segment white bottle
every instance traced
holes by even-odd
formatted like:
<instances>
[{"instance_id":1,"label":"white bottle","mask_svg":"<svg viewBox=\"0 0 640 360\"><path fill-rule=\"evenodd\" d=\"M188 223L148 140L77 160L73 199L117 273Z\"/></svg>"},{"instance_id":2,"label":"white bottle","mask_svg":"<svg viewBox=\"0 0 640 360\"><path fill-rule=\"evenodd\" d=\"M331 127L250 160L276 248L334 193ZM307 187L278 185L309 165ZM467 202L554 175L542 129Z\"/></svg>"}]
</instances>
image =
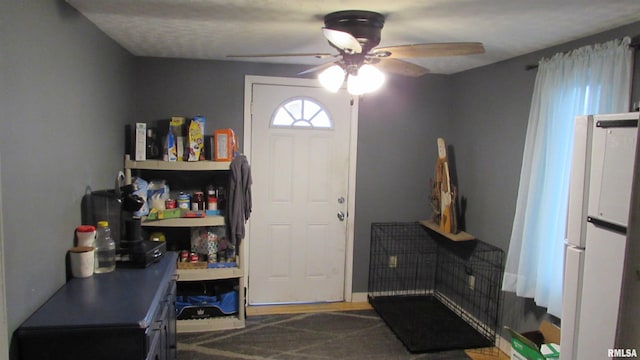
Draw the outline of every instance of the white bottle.
<instances>
[{"instance_id":1,"label":"white bottle","mask_svg":"<svg viewBox=\"0 0 640 360\"><path fill-rule=\"evenodd\" d=\"M97 224L96 244L95 273L106 273L115 270L116 260L115 261L116 254L115 243L111 236L111 231L109 227L109 223L106 221L99 221Z\"/></svg>"}]
</instances>

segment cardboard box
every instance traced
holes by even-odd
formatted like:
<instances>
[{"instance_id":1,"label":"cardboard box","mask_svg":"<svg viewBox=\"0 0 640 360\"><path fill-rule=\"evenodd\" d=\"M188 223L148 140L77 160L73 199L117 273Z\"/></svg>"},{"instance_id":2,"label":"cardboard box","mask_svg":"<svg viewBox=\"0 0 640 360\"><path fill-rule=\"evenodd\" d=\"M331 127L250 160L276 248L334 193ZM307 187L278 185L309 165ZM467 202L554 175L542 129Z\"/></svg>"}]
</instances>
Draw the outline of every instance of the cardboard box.
<instances>
[{"instance_id":1,"label":"cardboard box","mask_svg":"<svg viewBox=\"0 0 640 360\"><path fill-rule=\"evenodd\" d=\"M183 161L185 153L184 152L185 149L186 119L185 117L177 116L173 116L170 120L170 128L168 136L172 141L168 141L169 157L168 161Z\"/></svg>"},{"instance_id":2,"label":"cardboard box","mask_svg":"<svg viewBox=\"0 0 640 360\"><path fill-rule=\"evenodd\" d=\"M135 161L142 161L146 160L146 147L147 127L146 123L135 123Z\"/></svg>"},{"instance_id":3,"label":"cardboard box","mask_svg":"<svg viewBox=\"0 0 640 360\"><path fill-rule=\"evenodd\" d=\"M542 321L538 330L523 333L519 333L508 327L504 326L511 333L511 360L538 360L559 359L559 353L553 351L558 347L553 344L560 344L560 328L547 321Z\"/></svg>"},{"instance_id":4,"label":"cardboard box","mask_svg":"<svg viewBox=\"0 0 640 360\"><path fill-rule=\"evenodd\" d=\"M231 129L219 129L214 131L215 152L214 156L216 161L232 161L236 154L237 150L237 139L233 130Z\"/></svg>"},{"instance_id":5,"label":"cardboard box","mask_svg":"<svg viewBox=\"0 0 640 360\"><path fill-rule=\"evenodd\" d=\"M187 157L186 155L188 161L197 161L204 160L204 142L205 122L205 118L201 116L195 116L191 121L189 125L188 135L189 147L189 151Z\"/></svg>"}]
</instances>

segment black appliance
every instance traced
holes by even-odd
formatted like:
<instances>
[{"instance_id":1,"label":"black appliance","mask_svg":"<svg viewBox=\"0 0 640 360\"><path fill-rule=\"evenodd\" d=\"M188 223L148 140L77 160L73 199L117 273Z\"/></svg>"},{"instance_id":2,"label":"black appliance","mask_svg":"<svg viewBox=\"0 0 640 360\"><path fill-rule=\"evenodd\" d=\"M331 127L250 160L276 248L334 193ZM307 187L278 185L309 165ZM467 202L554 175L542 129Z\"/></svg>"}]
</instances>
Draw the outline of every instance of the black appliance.
<instances>
[{"instance_id":1,"label":"black appliance","mask_svg":"<svg viewBox=\"0 0 640 360\"><path fill-rule=\"evenodd\" d=\"M117 257L117 266L124 267L133 267L144 268L157 261L166 253L166 242L142 240L141 219L133 216L131 214L141 208L144 200L134 194L135 189L132 184L115 188L118 190L101 190L87 192L82 201L82 224L95 224L103 219L109 222L116 247Z\"/></svg>"},{"instance_id":2,"label":"black appliance","mask_svg":"<svg viewBox=\"0 0 640 360\"><path fill-rule=\"evenodd\" d=\"M131 267L144 268L157 261L166 253L166 243L163 241L156 241L143 240L128 247L122 247L117 250L117 265L123 267Z\"/></svg>"}]
</instances>

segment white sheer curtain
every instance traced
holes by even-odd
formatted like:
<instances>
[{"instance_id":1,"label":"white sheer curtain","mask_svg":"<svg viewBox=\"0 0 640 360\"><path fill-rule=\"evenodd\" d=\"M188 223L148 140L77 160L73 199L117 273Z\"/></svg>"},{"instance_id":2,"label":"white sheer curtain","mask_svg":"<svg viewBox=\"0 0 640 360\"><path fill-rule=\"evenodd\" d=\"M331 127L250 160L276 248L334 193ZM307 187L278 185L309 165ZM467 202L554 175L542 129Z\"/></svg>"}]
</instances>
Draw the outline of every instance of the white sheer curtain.
<instances>
[{"instance_id":1,"label":"white sheer curtain","mask_svg":"<svg viewBox=\"0 0 640 360\"><path fill-rule=\"evenodd\" d=\"M629 46L630 38L580 48L565 54L557 54L550 59L543 59L539 62L527 129L516 209L504 275L503 290L514 292L519 296L533 298L538 306L546 307L549 313L559 317L561 313L564 243L574 116L582 114L590 114L624 112L629 110L633 54Z\"/></svg>"}]
</instances>

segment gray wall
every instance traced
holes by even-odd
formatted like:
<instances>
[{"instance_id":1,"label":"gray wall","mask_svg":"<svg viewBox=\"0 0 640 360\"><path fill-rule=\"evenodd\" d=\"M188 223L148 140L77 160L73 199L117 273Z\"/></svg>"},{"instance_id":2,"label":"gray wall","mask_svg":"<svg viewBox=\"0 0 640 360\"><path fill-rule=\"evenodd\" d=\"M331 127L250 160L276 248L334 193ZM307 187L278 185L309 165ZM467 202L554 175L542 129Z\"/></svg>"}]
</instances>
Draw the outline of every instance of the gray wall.
<instances>
[{"instance_id":1,"label":"gray wall","mask_svg":"<svg viewBox=\"0 0 640 360\"><path fill-rule=\"evenodd\" d=\"M433 176L436 154L436 139L446 127L449 116L451 96L448 76L432 75L418 79L391 77L381 92L361 97L360 101L356 193L353 291L367 292L369 241L370 224L377 221L413 221L426 218L430 214L429 195L429 178ZM244 74L291 77L304 68L269 64L149 58L138 58L136 62L135 99L137 118L143 121L165 119L173 115L189 116L204 115L209 129L229 127L235 129L243 146Z\"/></svg>"},{"instance_id":2,"label":"gray wall","mask_svg":"<svg viewBox=\"0 0 640 360\"><path fill-rule=\"evenodd\" d=\"M244 87L245 75L282 76L293 76L305 67L298 66L219 61L210 61L139 57L136 61L134 96L136 118L140 121L151 121L168 118L172 116L189 116L201 115L206 117L206 129L233 128L239 138L240 145L243 144L242 134L244 119Z\"/></svg>"},{"instance_id":3,"label":"gray wall","mask_svg":"<svg viewBox=\"0 0 640 360\"><path fill-rule=\"evenodd\" d=\"M437 155L436 138L444 135L450 116L450 105L452 97L449 77L444 75L431 75L417 79L398 77L391 77L379 92L362 97L360 102L357 156L353 285L353 292L367 292L370 244L370 228L372 222L408 222L427 219L431 213L429 179L434 176Z\"/></svg>"},{"instance_id":4,"label":"gray wall","mask_svg":"<svg viewBox=\"0 0 640 360\"><path fill-rule=\"evenodd\" d=\"M72 243L73 230L80 222L80 200L87 187L98 189L111 187L117 170L122 167L123 124L138 121L149 121L177 114L188 116L202 114L217 127L233 127L242 135L244 74L282 76L292 76L303 67L259 64L144 58L134 58L62 1L49 1L13 1L0 3L0 92L1 125L0 141L3 211L3 233L9 331L13 331L25 318L55 292L65 281L64 255ZM360 106L355 232L354 292L364 292L367 288L369 225L376 221L415 221L429 216L429 180L433 175L435 160L435 139L442 135L447 141L455 163L461 195L467 199L467 231L506 250L514 211L526 124L535 72L523 70L525 64L535 64L541 56L627 34L640 34L640 22L628 27L556 48L451 76L431 75L418 79L391 78L382 93L363 97ZM505 323L517 328L527 328L545 312L528 301L510 298L505 303ZM636 75L634 100L639 98L640 81Z\"/></svg>"},{"instance_id":5,"label":"gray wall","mask_svg":"<svg viewBox=\"0 0 640 360\"><path fill-rule=\"evenodd\" d=\"M10 333L53 294L66 280L65 253L73 244L74 228L81 223L80 202L86 187L100 189L112 187L118 170L122 168L123 124L132 120L130 107L134 58L63 1L1 1L0 6L0 110L0 151L1 157L4 256L8 329Z\"/></svg>"}]
</instances>

